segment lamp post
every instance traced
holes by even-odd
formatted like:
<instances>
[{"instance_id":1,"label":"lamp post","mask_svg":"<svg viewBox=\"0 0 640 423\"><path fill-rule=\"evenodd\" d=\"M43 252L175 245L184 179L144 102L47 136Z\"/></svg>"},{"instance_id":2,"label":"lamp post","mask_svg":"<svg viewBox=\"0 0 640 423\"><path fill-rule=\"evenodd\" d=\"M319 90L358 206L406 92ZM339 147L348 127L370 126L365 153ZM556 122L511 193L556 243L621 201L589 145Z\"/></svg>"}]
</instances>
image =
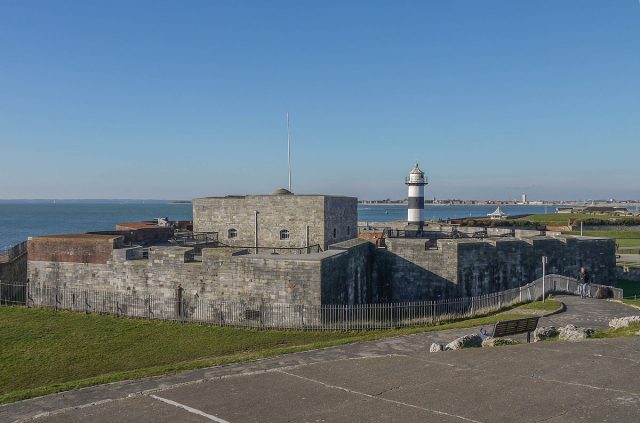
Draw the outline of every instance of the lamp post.
<instances>
[{"instance_id":1,"label":"lamp post","mask_svg":"<svg viewBox=\"0 0 640 423\"><path fill-rule=\"evenodd\" d=\"M542 256L542 301L544 304L545 300L545 281L546 265L548 262L548 257L546 256Z\"/></svg>"}]
</instances>

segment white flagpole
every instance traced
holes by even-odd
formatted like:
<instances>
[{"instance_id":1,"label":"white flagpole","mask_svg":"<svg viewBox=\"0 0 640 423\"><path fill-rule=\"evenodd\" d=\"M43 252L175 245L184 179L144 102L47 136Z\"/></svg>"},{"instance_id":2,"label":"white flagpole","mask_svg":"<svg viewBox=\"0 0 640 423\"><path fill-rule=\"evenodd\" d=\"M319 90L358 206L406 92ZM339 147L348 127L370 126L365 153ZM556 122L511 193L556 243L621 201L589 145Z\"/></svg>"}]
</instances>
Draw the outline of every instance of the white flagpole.
<instances>
[{"instance_id":1,"label":"white flagpole","mask_svg":"<svg viewBox=\"0 0 640 423\"><path fill-rule=\"evenodd\" d=\"M289 118L289 114L288 111L286 115L287 123L287 127L288 149L288 188L291 193L292 188L291 185L291 134Z\"/></svg>"}]
</instances>

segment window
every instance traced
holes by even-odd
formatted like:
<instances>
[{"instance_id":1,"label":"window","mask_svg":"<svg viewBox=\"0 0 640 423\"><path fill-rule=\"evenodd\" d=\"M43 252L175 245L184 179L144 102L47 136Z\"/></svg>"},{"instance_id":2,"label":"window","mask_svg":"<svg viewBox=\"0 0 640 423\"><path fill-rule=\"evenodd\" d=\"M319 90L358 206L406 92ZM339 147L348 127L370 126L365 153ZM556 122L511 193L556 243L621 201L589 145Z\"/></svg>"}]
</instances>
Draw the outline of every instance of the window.
<instances>
[{"instance_id":1,"label":"window","mask_svg":"<svg viewBox=\"0 0 640 423\"><path fill-rule=\"evenodd\" d=\"M333 238L335 239L337 235L337 230L335 227L333 230Z\"/></svg>"},{"instance_id":2,"label":"window","mask_svg":"<svg viewBox=\"0 0 640 423\"><path fill-rule=\"evenodd\" d=\"M289 231L285 229L284 229L280 231L280 240L285 240L289 239Z\"/></svg>"},{"instance_id":3,"label":"window","mask_svg":"<svg viewBox=\"0 0 640 423\"><path fill-rule=\"evenodd\" d=\"M237 236L237 230L234 228L232 228L228 230L228 237L229 239L238 237Z\"/></svg>"},{"instance_id":4,"label":"window","mask_svg":"<svg viewBox=\"0 0 640 423\"><path fill-rule=\"evenodd\" d=\"M347 226L347 235L350 235L350 226Z\"/></svg>"}]
</instances>

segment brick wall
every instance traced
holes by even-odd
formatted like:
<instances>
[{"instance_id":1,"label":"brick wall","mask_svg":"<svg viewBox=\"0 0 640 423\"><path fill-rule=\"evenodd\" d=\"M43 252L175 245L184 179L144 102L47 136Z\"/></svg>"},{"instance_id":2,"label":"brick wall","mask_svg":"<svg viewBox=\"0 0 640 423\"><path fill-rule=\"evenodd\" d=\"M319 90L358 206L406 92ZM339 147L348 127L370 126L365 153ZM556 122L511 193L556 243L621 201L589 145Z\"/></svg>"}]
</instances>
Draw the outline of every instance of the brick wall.
<instances>
[{"instance_id":1,"label":"brick wall","mask_svg":"<svg viewBox=\"0 0 640 423\"><path fill-rule=\"evenodd\" d=\"M122 237L118 235L76 234L71 234L67 235L58 235L38 237L34 237L28 241L29 261L36 261L65 262L81 263L104 264L109 260L115 247L122 241Z\"/></svg>"}]
</instances>

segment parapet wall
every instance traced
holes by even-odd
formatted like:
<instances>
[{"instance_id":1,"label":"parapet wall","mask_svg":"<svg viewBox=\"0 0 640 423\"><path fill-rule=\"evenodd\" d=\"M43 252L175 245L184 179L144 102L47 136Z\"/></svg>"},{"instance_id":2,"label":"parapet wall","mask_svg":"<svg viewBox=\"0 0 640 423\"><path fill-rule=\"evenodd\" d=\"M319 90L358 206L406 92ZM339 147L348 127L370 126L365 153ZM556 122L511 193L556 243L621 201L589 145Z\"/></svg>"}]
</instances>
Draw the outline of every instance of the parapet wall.
<instances>
[{"instance_id":1,"label":"parapet wall","mask_svg":"<svg viewBox=\"0 0 640 423\"><path fill-rule=\"evenodd\" d=\"M71 239L59 237L52 239L40 239L30 245L28 276L32 284L39 286L82 288L157 296L167 300L174 298L179 287L186 308L197 303L197 297L219 301L316 305L325 304L356 304L431 300L487 294L520 286L542 276L541 256L548 256L547 272L575 278L581 265L588 269L595 283L615 284L615 241L610 239L561 237L455 239L387 238L385 248L378 247L372 240L353 239L332 245L328 251L308 254L248 254L247 250L235 247L221 248L204 248L196 261L193 249L185 247L150 247L147 259L142 259L135 248L115 248L118 238Z\"/></svg>"},{"instance_id":2,"label":"parapet wall","mask_svg":"<svg viewBox=\"0 0 640 423\"><path fill-rule=\"evenodd\" d=\"M4 257L0 257L0 281L10 283L24 283L27 279L27 253L25 249L17 254L8 254Z\"/></svg>"},{"instance_id":3,"label":"parapet wall","mask_svg":"<svg viewBox=\"0 0 640 423\"><path fill-rule=\"evenodd\" d=\"M118 235L76 234L70 234L68 235L59 235L35 237L28 241L29 260L36 261L67 262L76 263L106 264L111 257L113 251L122 241L122 236Z\"/></svg>"},{"instance_id":4,"label":"parapet wall","mask_svg":"<svg viewBox=\"0 0 640 423\"><path fill-rule=\"evenodd\" d=\"M148 259L127 260L129 248L113 249L108 260L103 263L92 261L80 262L53 260L61 258L59 254L33 256L29 261L28 275L33 285L73 288L89 288L98 290L115 291L172 298L180 284L186 302L195 297L205 297L223 301L242 301L318 305L321 300L321 277L322 261L330 258L340 252L328 252L306 255L294 255L246 254L234 248L203 248L201 261L193 261L191 257L192 249L184 247L150 247Z\"/></svg>"},{"instance_id":5,"label":"parapet wall","mask_svg":"<svg viewBox=\"0 0 640 423\"><path fill-rule=\"evenodd\" d=\"M610 239L558 237L535 237L531 238L499 238L480 240L437 240L436 247L422 239L386 239L387 250L377 250L375 260L375 273L384 294L381 298L390 301L433 299L460 296L475 296L517 287L542 276L542 256L548 256L547 272L572 277L577 276L580 267L585 266L591 274L594 282L606 284L615 284L615 241Z\"/></svg>"}]
</instances>

